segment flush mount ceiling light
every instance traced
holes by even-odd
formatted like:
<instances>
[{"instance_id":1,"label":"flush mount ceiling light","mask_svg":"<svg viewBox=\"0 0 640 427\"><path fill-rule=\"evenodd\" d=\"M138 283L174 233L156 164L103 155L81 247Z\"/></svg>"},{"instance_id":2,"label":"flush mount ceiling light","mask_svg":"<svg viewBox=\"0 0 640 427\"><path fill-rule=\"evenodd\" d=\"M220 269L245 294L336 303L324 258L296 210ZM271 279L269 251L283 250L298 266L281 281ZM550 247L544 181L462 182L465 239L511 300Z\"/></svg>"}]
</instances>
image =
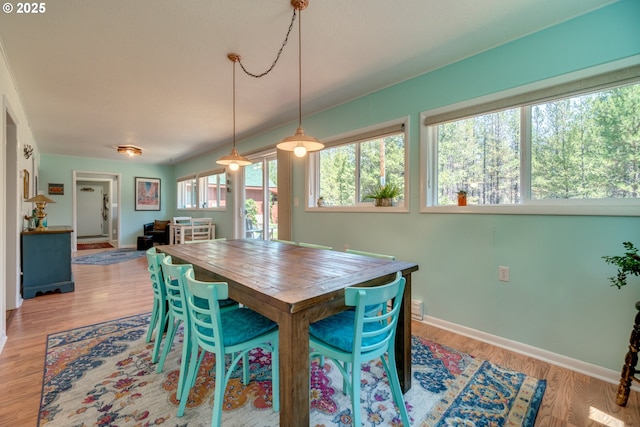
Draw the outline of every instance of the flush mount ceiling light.
<instances>
[{"instance_id":1,"label":"flush mount ceiling light","mask_svg":"<svg viewBox=\"0 0 640 427\"><path fill-rule=\"evenodd\" d=\"M284 138L281 142L277 144L277 149L288 151L293 151L297 157L303 157L307 152L316 151L321 149L325 146L313 136L306 135L302 126L302 59L301 61L302 45L301 20L302 12L308 5L308 0L291 0L291 3L295 10L299 10L298 28L299 32L298 55L299 93L298 102L299 100L299 118L298 127L294 135Z\"/></svg>"},{"instance_id":2,"label":"flush mount ceiling light","mask_svg":"<svg viewBox=\"0 0 640 427\"><path fill-rule=\"evenodd\" d=\"M235 84L235 66L236 62L240 61L240 56L234 53L229 53L227 56L229 60L233 62L233 144L231 152L229 155L221 157L216 163L227 166L233 171L238 170L240 166L246 166L252 164L246 157L239 155L236 149L236 136L235 101L236 97Z\"/></svg>"},{"instance_id":3,"label":"flush mount ceiling light","mask_svg":"<svg viewBox=\"0 0 640 427\"><path fill-rule=\"evenodd\" d=\"M118 153L127 155L131 157L139 155L143 154L142 153L142 149L138 147L131 145L125 145L121 146L116 146Z\"/></svg>"}]
</instances>

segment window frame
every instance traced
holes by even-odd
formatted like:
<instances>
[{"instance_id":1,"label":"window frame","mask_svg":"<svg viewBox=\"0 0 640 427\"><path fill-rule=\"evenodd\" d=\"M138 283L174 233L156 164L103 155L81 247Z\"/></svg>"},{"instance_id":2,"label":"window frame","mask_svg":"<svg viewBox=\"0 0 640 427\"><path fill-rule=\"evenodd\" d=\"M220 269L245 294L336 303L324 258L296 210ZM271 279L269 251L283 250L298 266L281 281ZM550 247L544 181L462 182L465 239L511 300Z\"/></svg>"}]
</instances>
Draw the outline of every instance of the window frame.
<instances>
[{"instance_id":1,"label":"window frame","mask_svg":"<svg viewBox=\"0 0 640 427\"><path fill-rule=\"evenodd\" d=\"M623 67L610 65L570 74L538 83L462 102L445 107L422 112L420 116L420 207L420 213L493 214L577 215L640 216L640 199L587 199L531 200L531 148L529 143L531 135L531 105L559 100L630 84L640 84L640 64L627 65ZM521 150L520 165L521 203L497 205L469 205L463 208L453 205L434 206L437 189L436 125L442 123L512 108L521 108Z\"/></svg>"},{"instance_id":2,"label":"window frame","mask_svg":"<svg viewBox=\"0 0 640 427\"><path fill-rule=\"evenodd\" d=\"M216 168L209 170L200 172L196 174L197 195L197 200L196 209L204 211L226 211L227 202L225 206L209 207L201 207L202 203L202 195L204 190L201 186L201 180L210 176L223 174L225 188L224 192L229 193L227 190L230 185L230 179L227 172L225 168ZM219 187L217 192L223 191ZM228 197L224 200L228 201ZM218 198L218 205L220 201Z\"/></svg>"},{"instance_id":3,"label":"window frame","mask_svg":"<svg viewBox=\"0 0 640 427\"><path fill-rule=\"evenodd\" d=\"M197 209L198 204L197 175L195 174L189 174L176 179L176 210L180 211L195 210ZM191 180L195 181L194 182L195 194L195 198L194 202L196 207L180 207L180 200L184 198L184 193L180 189L181 184Z\"/></svg>"},{"instance_id":4,"label":"window frame","mask_svg":"<svg viewBox=\"0 0 640 427\"><path fill-rule=\"evenodd\" d=\"M410 196L409 143L409 116L398 119L345 133L323 141L326 149L337 147L343 145L365 142L389 135L404 132L404 198L402 204L390 207L375 207L372 202L361 202L351 206L333 206L317 207L317 199L320 195L319 187L320 159L319 153L323 150L310 153L306 163L305 178L306 184L305 205L305 212L352 212L367 213L371 212L380 213L406 213L410 212L409 200ZM356 170L356 174L359 178L359 170Z\"/></svg>"},{"instance_id":5,"label":"window frame","mask_svg":"<svg viewBox=\"0 0 640 427\"><path fill-rule=\"evenodd\" d=\"M201 203L201 196L200 179L208 176L220 174L224 174L224 177L227 188L230 188L230 178L226 168L217 168L198 172L199 173L185 175L177 178L176 181L176 211L227 211L227 205L220 207L200 207ZM195 207L181 207L179 206L182 195L180 188L181 183L191 180L194 180L195 196Z\"/></svg>"}]
</instances>

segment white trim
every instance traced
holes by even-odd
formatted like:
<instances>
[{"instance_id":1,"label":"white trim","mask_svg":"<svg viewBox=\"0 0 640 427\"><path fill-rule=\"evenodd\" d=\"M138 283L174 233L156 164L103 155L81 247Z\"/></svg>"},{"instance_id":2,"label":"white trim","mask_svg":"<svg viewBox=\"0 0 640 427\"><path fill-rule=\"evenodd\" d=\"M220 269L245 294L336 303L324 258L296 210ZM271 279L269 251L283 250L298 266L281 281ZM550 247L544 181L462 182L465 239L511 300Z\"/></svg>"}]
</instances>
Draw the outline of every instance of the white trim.
<instances>
[{"instance_id":1,"label":"white trim","mask_svg":"<svg viewBox=\"0 0 640 427\"><path fill-rule=\"evenodd\" d=\"M547 363L567 369L613 384L619 384L620 380L620 372L582 361L525 344L500 337L430 316L425 316L422 322L426 324L474 339L517 353L540 360ZM640 392L640 386L634 383L631 388L633 391Z\"/></svg>"}]
</instances>

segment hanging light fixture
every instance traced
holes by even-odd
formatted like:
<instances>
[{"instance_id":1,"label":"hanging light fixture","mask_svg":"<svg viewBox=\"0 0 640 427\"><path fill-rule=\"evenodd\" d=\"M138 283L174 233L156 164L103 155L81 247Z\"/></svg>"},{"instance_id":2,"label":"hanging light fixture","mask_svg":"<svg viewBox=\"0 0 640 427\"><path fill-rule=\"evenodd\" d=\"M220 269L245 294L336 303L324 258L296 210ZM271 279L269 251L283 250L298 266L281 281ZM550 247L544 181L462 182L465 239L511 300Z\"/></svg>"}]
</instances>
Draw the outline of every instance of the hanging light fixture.
<instances>
[{"instance_id":1,"label":"hanging light fixture","mask_svg":"<svg viewBox=\"0 0 640 427\"><path fill-rule=\"evenodd\" d=\"M120 146L116 146L118 153L127 155L131 157L142 154L142 149L138 147L131 145L124 145Z\"/></svg>"},{"instance_id":2,"label":"hanging light fixture","mask_svg":"<svg viewBox=\"0 0 640 427\"><path fill-rule=\"evenodd\" d=\"M233 62L233 145L230 155L224 156L217 160L217 164L228 166L230 170L234 171L238 170L240 166L246 166L252 164L246 157L239 155L236 149L236 131L235 108L235 99L236 95L235 86L235 64L240 60L240 56L234 53L230 53L226 56Z\"/></svg>"},{"instance_id":3,"label":"hanging light fixture","mask_svg":"<svg viewBox=\"0 0 640 427\"><path fill-rule=\"evenodd\" d=\"M316 151L321 149L325 146L313 136L306 135L302 126L302 65L301 55L302 49L301 18L302 12L308 5L308 0L291 0L292 7L299 11L298 23L299 37L299 65L298 69L299 77L299 122L298 127L294 135L284 138L281 142L277 144L277 148L286 151L293 151L297 157L303 157L307 152Z\"/></svg>"}]
</instances>

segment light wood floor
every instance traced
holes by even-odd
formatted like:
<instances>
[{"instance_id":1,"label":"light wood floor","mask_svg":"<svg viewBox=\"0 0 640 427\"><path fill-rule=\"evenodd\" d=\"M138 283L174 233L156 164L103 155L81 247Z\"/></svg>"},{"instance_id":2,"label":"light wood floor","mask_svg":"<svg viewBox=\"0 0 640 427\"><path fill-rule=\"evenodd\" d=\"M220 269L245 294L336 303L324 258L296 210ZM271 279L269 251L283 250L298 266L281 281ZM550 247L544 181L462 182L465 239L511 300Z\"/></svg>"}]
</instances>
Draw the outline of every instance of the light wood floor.
<instances>
[{"instance_id":1,"label":"light wood floor","mask_svg":"<svg viewBox=\"0 0 640 427\"><path fill-rule=\"evenodd\" d=\"M47 334L150 311L152 296L145 257L109 266L73 265L76 292L41 296L26 300L21 308L11 314L8 325L8 341L0 357L0 427L36 426L41 393L46 340ZM632 392L626 409L615 405L617 386L458 335L418 322L413 322L413 333L470 354L547 381L547 389L536 422L536 427L568 426L573 427L601 426L616 427L640 427L640 393ZM81 256L101 250L91 251L80 251Z\"/></svg>"}]
</instances>

